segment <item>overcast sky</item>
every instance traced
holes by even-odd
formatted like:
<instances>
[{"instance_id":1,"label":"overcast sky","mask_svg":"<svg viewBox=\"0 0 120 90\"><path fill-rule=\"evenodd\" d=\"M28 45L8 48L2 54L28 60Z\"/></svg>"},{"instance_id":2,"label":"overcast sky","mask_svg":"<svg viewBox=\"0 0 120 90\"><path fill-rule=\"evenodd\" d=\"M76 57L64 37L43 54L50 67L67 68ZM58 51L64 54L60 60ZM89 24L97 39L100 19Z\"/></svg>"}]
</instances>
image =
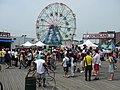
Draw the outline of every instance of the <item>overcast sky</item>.
<instances>
[{"instance_id":1,"label":"overcast sky","mask_svg":"<svg viewBox=\"0 0 120 90\"><path fill-rule=\"evenodd\" d=\"M52 3L58 2L66 4L68 7L72 9L73 13L77 14L76 15L76 22L77 26L76 33L77 34L76 37L79 41L80 40L82 36L82 34L91 33L97 33L103 31L109 31L113 30L118 32L119 30L120 32L120 0L0 0L0 31L5 31L9 32L14 36L20 36L24 34L25 34L29 37L31 37L35 38L36 36L36 21L39 14L46 6Z\"/></svg>"}]
</instances>

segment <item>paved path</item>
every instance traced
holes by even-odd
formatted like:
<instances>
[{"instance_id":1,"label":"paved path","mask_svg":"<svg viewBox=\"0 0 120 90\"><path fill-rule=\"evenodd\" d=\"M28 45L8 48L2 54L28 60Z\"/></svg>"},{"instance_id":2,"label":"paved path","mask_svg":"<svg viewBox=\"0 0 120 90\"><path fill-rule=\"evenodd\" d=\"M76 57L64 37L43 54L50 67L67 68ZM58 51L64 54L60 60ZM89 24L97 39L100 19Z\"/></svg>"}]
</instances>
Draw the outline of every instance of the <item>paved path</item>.
<instances>
[{"instance_id":1,"label":"paved path","mask_svg":"<svg viewBox=\"0 0 120 90\"><path fill-rule=\"evenodd\" d=\"M96 81L93 81L93 80L89 82L90 81L84 81L84 72L83 74L79 73L76 73L76 76L74 78L70 77L72 78L67 78L63 77L63 72L62 67L59 63L55 72L56 72L56 77L55 77L57 85L56 90L120 90L120 60L118 63L118 67L116 71L115 72L115 80L113 81L108 81L109 72L108 74L107 70L108 72L108 63L105 61L103 61L102 64L102 68L100 68L101 72L100 70L100 80ZM25 90L25 77L27 73L28 69L23 69L25 68L19 69L15 67L11 67L10 69L5 69L5 67L6 66L2 65L2 71L0 71L0 82L2 82L4 89L5 90ZM42 90L39 88L37 88L37 90ZM93 76L92 78L94 78Z\"/></svg>"}]
</instances>

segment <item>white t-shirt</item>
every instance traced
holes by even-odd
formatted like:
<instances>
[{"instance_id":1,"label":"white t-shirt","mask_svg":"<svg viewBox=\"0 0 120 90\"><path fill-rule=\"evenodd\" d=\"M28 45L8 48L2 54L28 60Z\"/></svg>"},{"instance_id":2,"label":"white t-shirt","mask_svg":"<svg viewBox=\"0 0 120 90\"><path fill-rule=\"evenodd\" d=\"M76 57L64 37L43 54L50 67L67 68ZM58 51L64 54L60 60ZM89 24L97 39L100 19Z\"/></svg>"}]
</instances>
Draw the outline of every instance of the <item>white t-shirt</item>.
<instances>
[{"instance_id":1,"label":"white t-shirt","mask_svg":"<svg viewBox=\"0 0 120 90\"><path fill-rule=\"evenodd\" d=\"M45 60L41 59L34 61L37 65L37 73L42 74L45 72L45 67L44 69L43 63L45 63Z\"/></svg>"},{"instance_id":2,"label":"white t-shirt","mask_svg":"<svg viewBox=\"0 0 120 90\"><path fill-rule=\"evenodd\" d=\"M100 54L96 53L96 55L94 57L95 60L94 61L96 60L96 63L94 64L99 64L100 62Z\"/></svg>"},{"instance_id":3,"label":"white t-shirt","mask_svg":"<svg viewBox=\"0 0 120 90\"><path fill-rule=\"evenodd\" d=\"M28 56L28 60L32 60L32 53L29 53Z\"/></svg>"},{"instance_id":4,"label":"white t-shirt","mask_svg":"<svg viewBox=\"0 0 120 90\"><path fill-rule=\"evenodd\" d=\"M13 51L11 51L11 53L13 56L15 52Z\"/></svg>"},{"instance_id":5,"label":"white t-shirt","mask_svg":"<svg viewBox=\"0 0 120 90\"><path fill-rule=\"evenodd\" d=\"M72 57L70 57L71 62L71 66L74 66L74 58Z\"/></svg>"},{"instance_id":6,"label":"white t-shirt","mask_svg":"<svg viewBox=\"0 0 120 90\"><path fill-rule=\"evenodd\" d=\"M63 58L63 67L67 67L67 61L69 61L69 59L70 58L67 57Z\"/></svg>"},{"instance_id":7,"label":"white t-shirt","mask_svg":"<svg viewBox=\"0 0 120 90\"><path fill-rule=\"evenodd\" d=\"M14 53L15 58L18 58L18 52L16 50Z\"/></svg>"}]
</instances>

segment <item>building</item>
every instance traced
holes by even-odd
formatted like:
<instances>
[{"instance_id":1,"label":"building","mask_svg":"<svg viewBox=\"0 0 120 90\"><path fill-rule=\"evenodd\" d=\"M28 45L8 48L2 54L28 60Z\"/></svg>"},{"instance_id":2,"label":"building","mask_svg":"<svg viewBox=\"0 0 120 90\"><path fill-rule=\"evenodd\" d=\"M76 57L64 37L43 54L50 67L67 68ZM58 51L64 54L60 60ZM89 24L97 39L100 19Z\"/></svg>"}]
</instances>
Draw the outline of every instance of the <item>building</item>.
<instances>
[{"instance_id":1,"label":"building","mask_svg":"<svg viewBox=\"0 0 120 90\"><path fill-rule=\"evenodd\" d=\"M36 42L35 38L30 38L26 36L28 35L15 36L11 36L11 34L7 32L0 32L0 48L7 48L12 49L23 44L28 41L32 43L35 43Z\"/></svg>"},{"instance_id":2,"label":"building","mask_svg":"<svg viewBox=\"0 0 120 90\"><path fill-rule=\"evenodd\" d=\"M116 45L119 46L120 46L120 32L116 32Z\"/></svg>"},{"instance_id":3,"label":"building","mask_svg":"<svg viewBox=\"0 0 120 90\"><path fill-rule=\"evenodd\" d=\"M106 31L108 32L99 32L99 34L83 34L83 39L98 39L100 44L104 44L103 43L107 44L110 39L114 44L117 44L115 45L120 46L120 38L119 40L120 36L120 32L110 31Z\"/></svg>"},{"instance_id":4,"label":"building","mask_svg":"<svg viewBox=\"0 0 120 90\"><path fill-rule=\"evenodd\" d=\"M13 42L11 37L10 33L6 32L0 32L0 48L11 48L11 43Z\"/></svg>"},{"instance_id":5,"label":"building","mask_svg":"<svg viewBox=\"0 0 120 90\"><path fill-rule=\"evenodd\" d=\"M113 43L116 43L116 32L114 31L109 31L105 32L99 32L99 34L103 34L107 36L106 37L101 39L99 39L99 43L104 44L102 43L106 43L110 40L112 40Z\"/></svg>"},{"instance_id":6,"label":"building","mask_svg":"<svg viewBox=\"0 0 120 90\"><path fill-rule=\"evenodd\" d=\"M106 43L106 41L112 40L112 41L115 45L120 46L120 32L110 31L106 31L108 32L100 32L100 34L106 34L110 37L108 38L100 39L100 43Z\"/></svg>"}]
</instances>

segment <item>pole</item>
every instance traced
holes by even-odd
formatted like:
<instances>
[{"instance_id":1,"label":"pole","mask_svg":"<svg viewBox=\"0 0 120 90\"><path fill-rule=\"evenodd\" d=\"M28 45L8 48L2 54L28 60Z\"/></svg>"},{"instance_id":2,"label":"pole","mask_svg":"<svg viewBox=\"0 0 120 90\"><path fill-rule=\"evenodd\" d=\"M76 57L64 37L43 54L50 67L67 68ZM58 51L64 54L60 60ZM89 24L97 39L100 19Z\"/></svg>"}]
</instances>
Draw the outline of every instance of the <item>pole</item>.
<instances>
[{"instance_id":1,"label":"pole","mask_svg":"<svg viewBox=\"0 0 120 90\"><path fill-rule=\"evenodd\" d=\"M22 35L23 39L24 44L25 43L25 39L27 35Z\"/></svg>"}]
</instances>

